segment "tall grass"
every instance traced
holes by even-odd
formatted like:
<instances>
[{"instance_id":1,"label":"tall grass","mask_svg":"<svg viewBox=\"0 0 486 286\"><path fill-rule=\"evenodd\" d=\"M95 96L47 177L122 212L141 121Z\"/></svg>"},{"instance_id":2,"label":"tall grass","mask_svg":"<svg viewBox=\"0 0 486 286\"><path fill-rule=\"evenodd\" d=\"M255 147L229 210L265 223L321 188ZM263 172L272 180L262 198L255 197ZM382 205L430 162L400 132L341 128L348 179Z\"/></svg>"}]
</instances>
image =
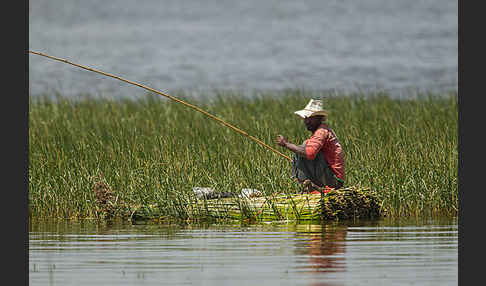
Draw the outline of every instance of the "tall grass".
<instances>
[{"instance_id":1,"label":"tall grass","mask_svg":"<svg viewBox=\"0 0 486 286\"><path fill-rule=\"evenodd\" d=\"M192 217L190 203L193 186L211 187L225 192L238 191L242 188L256 188L268 194L280 191L296 191L300 188L289 178L290 166L288 161L239 134L178 103L153 95L138 99L111 99L88 96L78 98L50 97L38 97L29 99L29 209L31 217L52 217L73 218L96 217L96 201L92 190L95 183L101 181L109 185L120 199L131 204L158 204L163 214L184 218ZM222 91L194 98L181 93L173 96L187 100L273 146L276 135L280 133L299 144L310 135L302 121L292 113L306 105L309 99L324 95L329 113L329 125L334 129L345 151L347 184L377 189L383 205L391 216L411 216L456 215L458 206L457 193L457 116L457 94L419 95L411 99L395 99L383 94L359 94L347 96L335 96L298 90L287 91L260 93L250 97ZM290 157L292 152L280 149Z\"/></svg>"}]
</instances>

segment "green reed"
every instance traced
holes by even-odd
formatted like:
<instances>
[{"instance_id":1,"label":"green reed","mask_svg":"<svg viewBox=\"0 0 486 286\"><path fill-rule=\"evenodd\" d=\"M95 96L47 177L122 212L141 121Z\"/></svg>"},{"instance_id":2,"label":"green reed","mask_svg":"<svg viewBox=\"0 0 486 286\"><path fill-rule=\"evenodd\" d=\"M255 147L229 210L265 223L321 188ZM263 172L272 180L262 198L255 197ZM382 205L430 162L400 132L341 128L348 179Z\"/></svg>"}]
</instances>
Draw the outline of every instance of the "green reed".
<instances>
[{"instance_id":1,"label":"green reed","mask_svg":"<svg viewBox=\"0 0 486 286\"><path fill-rule=\"evenodd\" d=\"M290 177L290 163L282 157L195 111L156 95L148 95L137 99L112 99L89 96L68 99L62 96L30 98L29 107L29 212L31 217L85 218L98 216L93 188L96 182L105 182L122 201L131 204L157 204L164 216L186 219L197 217L201 210L194 209L190 202L194 198L192 188L198 186L209 187L226 192L238 192L243 188L256 188L266 193L299 191L299 187ZM458 215L457 179L458 157L457 116L457 93L416 95L408 99L396 99L384 94L336 95L299 90L289 90L278 92L261 92L249 97L235 92L220 91L209 94L200 94L196 99L182 92L172 95L196 105L245 131L290 156L291 152L274 145L276 134L287 136L291 141L299 144L310 135L302 121L293 112L305 106L309 99L325 96L329 115L328 122L339 138L345 152L348 185L367 187L377 190L384 208L389 216L409 216Z\"/></svg>"}]
</instances>

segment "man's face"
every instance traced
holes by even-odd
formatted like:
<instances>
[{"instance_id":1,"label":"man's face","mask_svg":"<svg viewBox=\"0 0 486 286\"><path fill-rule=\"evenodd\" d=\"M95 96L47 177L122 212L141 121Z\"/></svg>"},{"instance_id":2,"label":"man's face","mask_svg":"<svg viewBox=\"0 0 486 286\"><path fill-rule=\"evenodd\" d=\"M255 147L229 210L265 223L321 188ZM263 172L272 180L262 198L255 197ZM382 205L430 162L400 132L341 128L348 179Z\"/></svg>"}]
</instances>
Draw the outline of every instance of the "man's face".
<instances>
[{"instance_id":1,"label":"man's face","mask_svg":"<svg viewBox=\"0 0 486 286\"><path fill-rule=\"evenodd\" d=\"M313 117L308 117L304 118L304 122L306 126L307 130L314 132L318 127L321 123L321 118L317 116L311 116Z\"/></svg>"}]
</instances>

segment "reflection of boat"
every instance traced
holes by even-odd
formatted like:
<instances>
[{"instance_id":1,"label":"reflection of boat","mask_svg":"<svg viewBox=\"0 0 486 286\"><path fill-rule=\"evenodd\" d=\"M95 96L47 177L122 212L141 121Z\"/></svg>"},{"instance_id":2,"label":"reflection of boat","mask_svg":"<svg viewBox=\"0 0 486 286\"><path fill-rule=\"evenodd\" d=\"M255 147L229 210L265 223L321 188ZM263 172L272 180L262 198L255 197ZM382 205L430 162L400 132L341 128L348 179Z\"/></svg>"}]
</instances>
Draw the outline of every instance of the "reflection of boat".
<instances>
[{"instance_id":1,"label":"reflection of boat","mask_svg":"<svg viewBox=\"0 0 486 286\"><path fill-rule=\"evenodd\" d=\"M341 272L345 270L345 263L344 259L345 247L345 243L347 232L347 225L327 225L314 225L310 228L305 229L305 225L299 230L296 231L300 238L307 238L300 241L296 248L296 254L300 255L304 255L309 258L305 264L300 267L311 272L324 273L337 272ZM316 285L332 285L320 283Z\"/></svg>"},{"instance_id":2,"label":"reflection of boat","mask_svg":"<svg viewBox=\"0 0 486 286\"><path fill-rule=\"evenodd\" d=\"M187 214L195 220L222 219L262 221L292 220L301 221L327 220L361 218L372 218L380 216L381 209L375 192L368 189L352 187L337 190L333 190L324 195L318 194L279 194L256 197L249 197L241 196L210 199L194 199L193 203L183 206ZM155 219L164 217L156 205L130 207L131 220Z\"/></svg>"}]
</instances>

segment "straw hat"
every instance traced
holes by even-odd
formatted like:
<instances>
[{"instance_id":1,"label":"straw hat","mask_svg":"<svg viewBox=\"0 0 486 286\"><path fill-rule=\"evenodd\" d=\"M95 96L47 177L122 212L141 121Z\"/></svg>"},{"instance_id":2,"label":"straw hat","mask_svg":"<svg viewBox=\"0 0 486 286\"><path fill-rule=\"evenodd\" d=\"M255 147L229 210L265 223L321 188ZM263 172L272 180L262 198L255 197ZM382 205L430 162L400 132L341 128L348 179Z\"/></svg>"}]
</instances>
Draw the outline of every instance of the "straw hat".
<instances>
[{"instance_id":1,"label":"straw hat","mask_svg":"<svg viewBox=\"0 0 486 286\"><path fill-rule=\"evenodd\" d=\"M304 118L318 115L322 115L327 116L328 114L327 110L324 110L322 100L311 99L304 109L293 112L302 118Z\"/></svg>"}]
</instances>

